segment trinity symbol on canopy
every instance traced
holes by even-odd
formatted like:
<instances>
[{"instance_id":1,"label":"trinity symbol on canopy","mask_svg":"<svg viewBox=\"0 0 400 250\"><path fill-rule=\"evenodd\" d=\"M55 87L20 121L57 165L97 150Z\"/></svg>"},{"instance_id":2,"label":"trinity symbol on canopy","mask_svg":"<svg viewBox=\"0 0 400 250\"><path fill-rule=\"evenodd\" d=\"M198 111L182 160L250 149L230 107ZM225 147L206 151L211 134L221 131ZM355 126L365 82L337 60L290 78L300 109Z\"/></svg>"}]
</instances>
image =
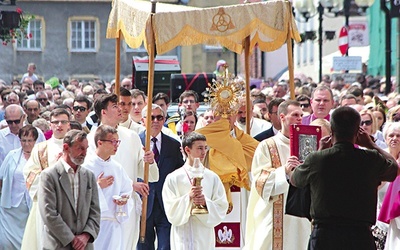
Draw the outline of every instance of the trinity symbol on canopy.
<instances>
[{"instance_id":1,"label":"trinity symbol on canopy","mask_svg":"<svg viewBox=\"0 0 400 250\"><path fill-rule=\"evenodd\" d=\"M220 8L218 12L213 18L213 23L211 28L211 32L212 31L218 30L220 32L224 32L228 30L229 29L234 29L235 27L232 21L232 20L231 16L225 13L224 8Z\"/></svg>"}]
</instances>

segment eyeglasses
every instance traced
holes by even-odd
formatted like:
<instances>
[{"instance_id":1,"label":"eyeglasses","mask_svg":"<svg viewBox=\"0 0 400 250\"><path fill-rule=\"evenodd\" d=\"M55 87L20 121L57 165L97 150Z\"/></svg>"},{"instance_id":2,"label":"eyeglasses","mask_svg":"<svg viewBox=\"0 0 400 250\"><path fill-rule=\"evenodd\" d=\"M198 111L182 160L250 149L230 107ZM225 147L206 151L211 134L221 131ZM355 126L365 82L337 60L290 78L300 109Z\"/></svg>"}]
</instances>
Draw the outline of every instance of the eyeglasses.
<instances>
[{"instance_id":1,"label":"eyeglasses","mask_svg":"<svg viewBox=\"0 0 400 250\"><path fill-rule=\"evenodd\" d=\"M82 106L74 106L73 109L74 111L78 111L79 110L81 112L83 112L87 110L88 109Z\"/></svg>"},{"instance_id":2,"label":"eyeglasses","mask_svg":"<svg viewBox=\"0 0 400 250\"><path fill-rule=\"evenodd\" d=\"M311 105L309 104L300 104L300 107L303 108L307 108Z\"/></svg>"},{"instance_id":3,"label":"eyeglasses","mask_svg":"<svg viewBox=\"0 0 400 250\"><path fill-rule=\"evenodd\" d=\"M368 126L372 125L372 120L364 120L366 121L361 121L360 125L363 126L364 125Z\"/></svg>"},{"instance_id":4,"label":"eyeglasses","mask_svg":"<svg viewBox=\"0 0 400 250\"><path fill-rule=\"evenodd\" d=\"M19 119L15 120L6 120L7 124L11 125L11 124L15 123L13 124L20 124L21 120L22 119Z\"/></svg>"},{"instance_id":5,"label":"eyeglasses","mask_svg":"<svg viewBox=\"0 0 400 250\"><path fill-rule=\"evenodd\" d=\"M183 103L186 104L190 104L188 103L193 104L196 102L193 100L184 100Z\"/></svg>"},{"instance_id":6,"label":"eyeglasses","mask_svg":"<svg viewBox=\"0 0 400 250\"><path fill-rule=\"evenodd\" d=\"M109 142L114 146L119 146L121 142L121 140L104 140L106 139L102 140L102 139L99 141Z\"/></svg>"},{"instance_id":7,"label":"eyeglasses","mask_svg":"<svg viewBox=\"0 0 400 250\"><path fill-rule=\"evenodd\" d=\"M157 121L162 121L164 118L164 116L160 115L156 115L158 116L151 116L151 117L152 122L155 118Z\"/></svg>"},{"instance_id":8,"label":"eyeglasses","mask_svg":"<svg viewBox=\"0 0 400 250\"><path fill-rule=\"evenodd\" d=\"M39 102L43 101L47 101L49 99L45 98L37 98L36 100L40 101Z\"/></svg>"},{"instance_id":9,"label":"eyeglasses","mask_svg":"<svg viewBox=\"0 0 400 250\"><path fill-rule=\"evenodd\" d=\"M26 109L30 112L35 111L35 112L39 110L38 108L28 108Z\"/></svg>"},{"instance_id":10,"label":"eyeglasses","mask_svg":"<svg viewBox=\"0 0 400 250\"><path fill-rule=\"evenodd\" d=\"M400 113L396 113L392 115L392 120L393 122L397 122L400 121Z\"/></svg>"},{"instance_id":11,"label":"eyeglasses","mask_svg":"<svg viewBox=\"0 0 400 250\"><path fill-rule=\"evenodd\" d=\"M61 123L63 125L69 124L69 121L67 120L62 120L58 121L57 120L49 122L54 125L59 125Z\"/></svg>"}]
</instances>

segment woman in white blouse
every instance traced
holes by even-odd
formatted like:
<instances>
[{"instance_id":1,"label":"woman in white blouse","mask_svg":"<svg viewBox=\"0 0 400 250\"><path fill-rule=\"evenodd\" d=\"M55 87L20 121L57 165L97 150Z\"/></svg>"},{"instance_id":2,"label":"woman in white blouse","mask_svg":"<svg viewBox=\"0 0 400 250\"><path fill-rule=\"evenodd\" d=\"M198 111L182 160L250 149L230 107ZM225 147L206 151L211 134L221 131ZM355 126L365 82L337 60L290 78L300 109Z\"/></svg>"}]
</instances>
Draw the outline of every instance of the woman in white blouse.
<instances>
[{"instance_id":1,"label":"woman in white blouse","mask_svg":"<svg viewBox=\"0 0 400 250\"><path fill-rule=\"evenodd\" d=\"M33 147L38 137L38 132L36 128L31 125L27 125L19 130L19 136L21 144L20 148L10 151L7 155L0 168L0 186L2 190L0 200L0 246L4 249L20 249L26 223L29 213L31 202L29 194L26 188L26 184L23 174L23 168L26 162L29 158Z\"/></svg>"}]
</instances>

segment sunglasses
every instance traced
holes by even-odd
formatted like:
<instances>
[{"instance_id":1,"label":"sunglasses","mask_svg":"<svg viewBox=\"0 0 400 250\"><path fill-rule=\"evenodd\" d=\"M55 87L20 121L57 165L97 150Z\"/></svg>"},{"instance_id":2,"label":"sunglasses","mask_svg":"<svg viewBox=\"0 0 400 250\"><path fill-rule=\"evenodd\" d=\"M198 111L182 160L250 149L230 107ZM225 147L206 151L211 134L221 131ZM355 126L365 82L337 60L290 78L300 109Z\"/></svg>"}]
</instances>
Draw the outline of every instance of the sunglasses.
<instances>
[{"instance_id":1,"label":"sunglasses","mask_svg":"<svg viewBox=\"0 0 400 250\"><path fill-rule=\"evenodd\" d=\"M307 108L311 105L309 104L300 104L300 107L303 108Z\"/></svg>"},{"instance_id":2,"label":"sunglasses","mask_svg":"<svg viewBox=\"0 0 400 250\"><path fill-rule=\"evenodd\" d=\"M21 120L22 119L19 119L15 120L6 120L7 124L11 125L11 124L15 123L13 124L20 124Z\"/></svg>"},{"instance_id":3,"label":"sunglasses","mask_svg":"<svg viewBox=\"0 0 400 250\"><path fill-rule=\"evenodd\" d=\"M87 110L88 109L82 106L74 106L73 109L74 111L78 111L83 112Z\"/></svg>"},{"instance_id":4,"label":"sunglasses","mask_svg":"<svg viewBox=\"0 0 400 250\"><path fill-rule=\"evenodd\" d=\"M38 101L47 101L49 99L45 98L37 98Z\"/></svg>"},{"instance_id":5,"label":"sunglasses","mask_svg":"<svg viewBox=\"0 0 400 250\"><path fill-rule=\"evenodd\" d=\"M400 121L400 114L396 113L392 115L392 120L393 122L397 122Z\"/></svg>"},{"instance_id":6,"label":"sunglasses","mask_svg":"<svg viewBox=\"0 0 400 250\"><path fill-rule=\"evenodd\" d=\"M368 126L372 125L372 120L364 120L366 121L361 121L360 125L363 126L364 125Z\"/></svg>"},{"instance_id":7,"label":"sunglasses","mask_svg":"<svg viewBox=\"0 0 400 250\"><path fill-rule=\"evenodd\" d=\"M151 117L152 122L155 118L157 121L162 121L164 118L164 116L160 115L156 115L158 116L151 116Z\"/></svg>"}]
</instances>

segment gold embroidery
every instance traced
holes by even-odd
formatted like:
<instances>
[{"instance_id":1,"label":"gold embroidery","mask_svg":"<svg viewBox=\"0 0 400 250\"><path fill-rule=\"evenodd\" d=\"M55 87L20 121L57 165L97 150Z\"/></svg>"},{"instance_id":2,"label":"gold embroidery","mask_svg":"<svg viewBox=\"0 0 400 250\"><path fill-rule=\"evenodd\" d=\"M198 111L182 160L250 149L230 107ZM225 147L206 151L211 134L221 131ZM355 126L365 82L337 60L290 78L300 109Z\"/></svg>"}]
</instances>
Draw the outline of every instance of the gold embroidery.
<instances>
[{"instance_id":1,"label":"gold embroidery","mask_svg":"<svg viewBox=\"0 0 400 250\"><path fill-rule=\"evenodd\" d=\"M47 141L43 142L38 144L38 155L39 159L40 167L38 170L34 170L29 173L26 182L26 186L28 190L29 190L37 176L43 170L48 167L48 158L47 145Z\"/></svg>"},{"instance_id":2,"label":"gold embroidery","mask_svg":"<svg viewBox=\"0 0 400 250\"><path fill-rule=\"evenodd\" d=\"M224 8L221 8L217 11L219 12L215 15L214 16L212 20L213 22L212 26L210 30L213 31L217 30L220 32L224 32L230 29L234 29L235 27L235 25L233 24L231 16L225 13Z\"/></svg>"},{"instance_id":3,"label":"gold embroidery","mask_svg":"<svg viewBox=\"0 0 400 250\"><path fill-rule=\"evenodd\" d=\"M283 248L283 194L280 194L277 199L273 204L273 250L282 250ZM268 147L270 155L272 167L276 169L276 168L281 166L281 163L278 150L274 140L270 138L266 140Z\"/></svg>"}]
</instances>

